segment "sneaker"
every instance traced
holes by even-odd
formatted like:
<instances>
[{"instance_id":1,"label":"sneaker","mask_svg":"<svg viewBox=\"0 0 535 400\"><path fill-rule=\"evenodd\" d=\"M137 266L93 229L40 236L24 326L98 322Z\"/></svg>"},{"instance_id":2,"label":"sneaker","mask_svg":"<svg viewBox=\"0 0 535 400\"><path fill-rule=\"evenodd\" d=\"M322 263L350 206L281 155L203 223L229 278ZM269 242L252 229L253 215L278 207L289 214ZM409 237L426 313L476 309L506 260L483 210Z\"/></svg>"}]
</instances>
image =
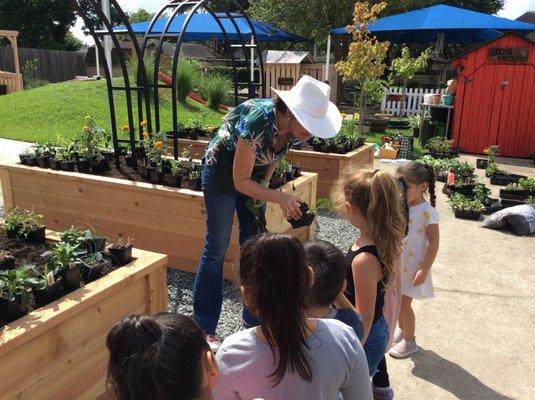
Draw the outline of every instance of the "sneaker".
<instances>
[{"instance_id":1,"label":"sneaker","mask_svg":"<svg viewBox=\"0 0 535 400\"><path fill-rule=\"evenodd\" d=\"M403 338L399 343L392 347L389 351L390 355L395 358L403 358L408 356L418 351L418 347L415 340L409 341Z\"/></svg>"},{"instance_id":2,"label":"sneaker","mask_svg":"<svg viewBox=\"0 0 535 400\"><path fill-rule=\"evenodd\" d=\"M216 354L218 350L221 345L220 337L217 335L206 335L206 340L208 343L213 353Z\"/></svg>"},{"instance_id":3,"label":"sneaker","mask_svg":"<svg viewBox=\"0 0 535 400\"><path fill-rule=\"evenodd\" d=\"M373 395L373 399L376 400L393 400L394 398L394 393L391 387L380 387L372 386Z\"/></svg>"},{"instance_id":4,"label":"sneaker","mask_svg":"<svg viewBox=\"0 0 535 400\"><path fill-rule=\"evenodd\" d=\"M394 345L400 342L404 337L403 331L399 328L396 328L394 334L392 345Z\"/></svg>"}]
</instances>

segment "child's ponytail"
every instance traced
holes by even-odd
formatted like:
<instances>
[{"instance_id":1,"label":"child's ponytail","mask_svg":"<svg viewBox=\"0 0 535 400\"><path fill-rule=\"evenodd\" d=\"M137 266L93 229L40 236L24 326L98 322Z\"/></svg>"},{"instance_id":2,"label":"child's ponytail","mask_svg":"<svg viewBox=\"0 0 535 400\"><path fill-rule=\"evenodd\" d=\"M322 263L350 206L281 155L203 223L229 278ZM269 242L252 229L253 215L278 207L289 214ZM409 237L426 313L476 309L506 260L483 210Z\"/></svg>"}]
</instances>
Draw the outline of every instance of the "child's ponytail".
<instances>
[{"instance_id":1,"label":"child's ponytail","mask_svg":"<svg viewBox=\"0 0 535 400\"><path fill-rule=\"evenodd\" d=\"M429 186L428 188L430 196L430 203L434 208L436 205L435 182L435 175L433 166L429 164L424 164L426 169L427 169L428 175L428 180Z\"/></svg>"},{"instance_id":2,"label":"child's ponytail","mask_svg":"<svg viewBox=\"0 0 535 400\"><path fill-rule=\"evenodd\" d=\"M427 183L430 196L430 203L434 208L436 204L435 183L435 175L433 167L430 165L414 161L412 161L407 163L400 166L397 170L397 174L404 176L406 180L418 185L423 183Z\"/></svg>"}]
</instances>

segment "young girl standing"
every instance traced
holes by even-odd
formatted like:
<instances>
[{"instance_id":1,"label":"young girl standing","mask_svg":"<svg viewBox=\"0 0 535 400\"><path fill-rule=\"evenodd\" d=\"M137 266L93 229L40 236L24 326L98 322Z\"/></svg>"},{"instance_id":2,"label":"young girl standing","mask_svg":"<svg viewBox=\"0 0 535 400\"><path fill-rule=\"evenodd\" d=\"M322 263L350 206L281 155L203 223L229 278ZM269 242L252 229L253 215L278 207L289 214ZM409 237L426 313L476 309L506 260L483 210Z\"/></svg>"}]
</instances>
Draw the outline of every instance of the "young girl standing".
<instances>
[{"instance_id":1,"label":"young girl standing","mask_svg":"<svg viewBox=\"0 0 535 400\"><path fill-rule=\"evenodd\" d=\"M365 354L352 328L337 320L307 318L305 311L307 293L313 281L313 272L306 264L305 250L297 238L282 234L266 234L255 240L247 242L242 248L239 267L243 301L260 321L260 326L242 331L228 337L219 349L216 356L220 369L220 380L214 391L214 397L218 400L255 399L284 400L288 399L303 400L311 399L324 400L336 399L341 392L344 399L372 400L372 396Z\"/></svg>"},{"instance_id":2,"label":"young girl standing","mask_svg":"<svg viewBox=\"0 0 535 400\"><path fill-rule=\"evenodd\" d=\"M362 342L367 359L370 377L375 374L377 367L385 352L388 341L388 330L383 313L385 289L393 280L395 264L401 252L405 228L405 219L402 214L398 187L393 177L386 172L377 170L360 170L345 175L338 180L332 194L333 199L338 209L345 215L349 222L359 229L361 233L347 254L348 267L346 296L352 302L363 319L364 331Z\"/></svg>"},{"instance_id":3,"label":"young girl standing","mask_svg":"<svg viewBox=\"0 0 535 400\"><path fill-rule=\"evenodd\" d=\"M435 179L434 172L431 166L416 162L410 162L398 168L397 174L405 179L407 186L407 201L409 205L409 230L403 250L401 267L402 301L398 322L399 328L396 332L395 339L396 344L388 351L391 356L399 358L405 357L416 352L418 348L415 339L415 315L412 309L412 300L433 298L434 294L432 278L430 270L439 248L439 237L438 214L435 208ZM425 200L424 195L429 189L430 203Z\"/></svg>"}]
</instances>

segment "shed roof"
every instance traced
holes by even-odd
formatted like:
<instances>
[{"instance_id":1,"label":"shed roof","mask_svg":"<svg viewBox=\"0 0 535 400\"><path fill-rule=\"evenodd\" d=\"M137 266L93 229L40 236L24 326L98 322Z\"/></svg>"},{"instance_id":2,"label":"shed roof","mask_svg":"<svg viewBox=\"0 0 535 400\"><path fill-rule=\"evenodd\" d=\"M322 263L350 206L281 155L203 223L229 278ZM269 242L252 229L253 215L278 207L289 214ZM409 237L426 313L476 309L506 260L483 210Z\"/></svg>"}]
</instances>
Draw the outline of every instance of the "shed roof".
<instances>
[{"instance_id":1,"label":"shed roof","mask_svg":"<svg viewBox=\"0 0 535 400\"><path fill-rule=\"evenodd\" d=\"M262 57L264 64L309 64L316 63L314 59L308 51L290 51L270 50L266 50L262 52Z\"/></svg>"}]
</instances>

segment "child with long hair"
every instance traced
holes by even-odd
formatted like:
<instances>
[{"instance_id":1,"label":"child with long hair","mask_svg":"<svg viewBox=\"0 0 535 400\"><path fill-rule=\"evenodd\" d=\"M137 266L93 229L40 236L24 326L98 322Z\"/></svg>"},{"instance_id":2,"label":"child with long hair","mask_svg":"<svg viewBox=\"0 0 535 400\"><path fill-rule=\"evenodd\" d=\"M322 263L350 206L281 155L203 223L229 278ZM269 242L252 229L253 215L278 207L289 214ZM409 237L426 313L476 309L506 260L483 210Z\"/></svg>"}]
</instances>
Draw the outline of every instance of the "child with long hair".
<instances>
[{"instance_id":1,"label":"child with long hair","mask_svg":"<svg viewBox=\"0 0 535 400\"><path fill-rule=\"evenodd\" d=\"M409 162L398 168L397 174L405 179L407 186L407 200L409 207L409 230L403 250L401 268L402 303L398 322L399 328L396 332L394 341L396 344L388 351L391 356L399 358L405 357L416 352L418 348L415 339L415 315L412 309L412 300L433 298L434 294L431 269L439 248L439 237L438 214L435 208L435 176L432 166L416 162ZM426 201L424 195L429 189L430 203Z\"/></svg>"},{"instance_id":2,"label":"child with long hair","mask_svg":"<svg viewBox=\"0 0 535 400\"><path fill-rule=\"evenodd\" d=\"M348 266L346 278L348 282L346 296L352 302L363 319L364 333L362 340L367 359L370 377L374 375L378 365L385 353L388 342L388 329L383 313L385 289L394 279L395 262L401 253L405 228L405 219L402 213L400 201L400 193L394 178L386 172L378 170L347 171L335 184L332 194L333 201L338 210L344 214L348 221L360 230L360 235L347 253L346 257Z\"/></svg>"},{"instance_id":3,"label":"child with long hair","mask_svg":"<svg viewBox=\"0 0 535 400\"><path fill-rule=\"evenodd\" d=\"M176 314L161 313L155 316L137 315L129 315L115 325L108 334L106 344L110 354L109 358L107 383L117 400L213 400L212 389L216 384L219 373L215 358L200 327L189 317Z\"/></svg>"},{"instance_id":4,"label":"child with long hair","mask_svg":"<svg viewBox=\"0 0 535 400\"><path fill-rule=\"evenodd\" d=\"M333 400L341 393L345 399L372 399L371 390L364 351L352 329L338 320L307 318L305 312L307 292L313 281L313 272L306 264L306 256L303 246L298 239L286 234L266 234L248 242L242 247L239 268L242 296L246 305L260 320L260 326L239 332L227 338L217 352L216 358L220 367L220 380L214 391L215 398L219 400L260 398L272 400L301 399Z\"/></svg>"}]
</instances>

